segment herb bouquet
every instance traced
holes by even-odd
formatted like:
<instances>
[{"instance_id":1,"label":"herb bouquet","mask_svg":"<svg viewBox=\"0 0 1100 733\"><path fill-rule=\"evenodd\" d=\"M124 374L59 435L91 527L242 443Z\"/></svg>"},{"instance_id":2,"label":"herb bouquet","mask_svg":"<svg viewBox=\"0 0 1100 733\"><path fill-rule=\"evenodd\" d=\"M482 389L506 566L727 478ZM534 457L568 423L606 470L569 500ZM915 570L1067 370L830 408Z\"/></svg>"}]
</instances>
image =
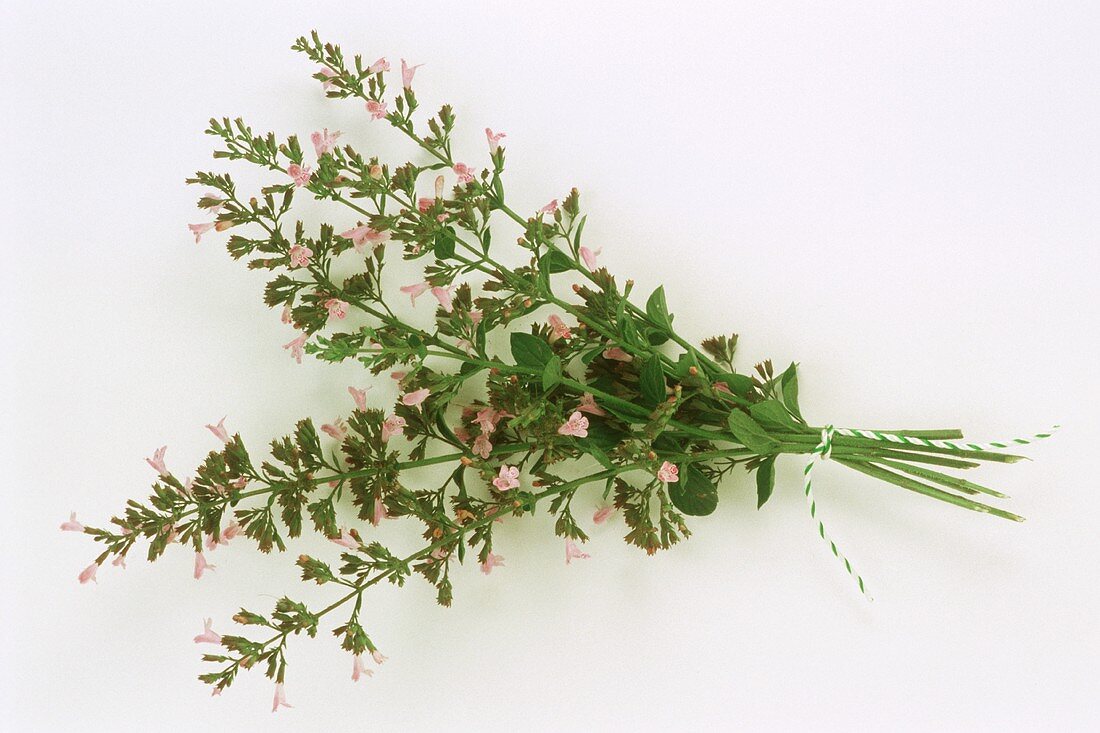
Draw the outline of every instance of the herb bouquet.
<instances>
[{"instance_id":1,"label":"herb bouquet","mask_svg":"<svg viewBox=\"0 0 1100 733\"><path fill-rule=\"evenodd\" d=\"M397 380L402 397L393 406L372 407L367 390L349 386L349 413L320 426L304 418L261 459L221 422L207 426L222 443L186 480L168 469L163 446L146 460L158 475L147 502L132 501L105 527L82 526L73 515L61 528L86 533L104 548L79 578L91 582L104 562L121 567L135 550L154 560L176 543L194 553L194 578L208 569L207 553L241 534L266 554L310 529L338 544L330 558L298 556L303 581L334 587L332 603L317 609L283 596L268 613L242 609L233 617L250 635L219 635L208 622L195 641L215 646L204 658L216 667L199 678L220 694L241 670L259 666L276 684L274 708L285 705L286 643L292 633L313 636L333 615L342 619L333 630L351 657L354 680L385 659L361 622L363 595L372 585L420 576L436 588L439 604L452 603L451 565L473 560L486 574L505 562L494 546L495 524L544 509L554 515L566 562L584 558L585 526L622 518L626 541L652 554L691 535L685 518L714 512L722 479L739 467L754 473L760 507L773 492L775 460L788 453L806 458L804 489L817 531L863 591L865 584L817 520L810 478L815 461L827 458L860 473L962 508L1016 521L1021 517L987 503L1004 495L944 471L1020 459L1000 451L1009 444L963 444L958 430L856 430L810 425L800 413L795 365L778 372L767 360L748 375L734 370L736 335L715 336L696 346L678 335L661 287L636 306L630 281L621 284L597 263L600 251L584 241L585 220L576 189L529 215L513 210L506 199L504 134L486 129L489 167L476 167L451 156L456 114L446 104L425 124L413 124L420 103L412 87L417 68L401 60L399 88L386 58L367 64L312 36L293 45L313 63L327 96L363 104L369 120L389 125L423 149L422 160L394 167L342 143L340 131L314 131L309 145L256 133L241 120L212 120L207 131L218 142L214 157L247 162L268 172L271 181L254 196L241 195L229 174L200 172L187 181L204 189L198 204L210 219L190 226L196 242L227 230L229 255L273 274L263 297L296 332L284 346L291 359L358 360L373 374ZM388 518L408 520L424 537L422 549L402 558L371 538L369 528ZM329 201L345 226L311 228L289 217L293 202L302 195ZM387 257L423 262L423 278L392 294L381 287ZM490 225L503 217L518 225L518 239L502 245L522 253L524 265L502 265ZM435 307L433 328L413 326L390 310L396 296ZM443 485L426 487L416 468L446 465ZM362 525L341 525L336 507L350 499ZM363 327L345 326L355 312Z\"/></svg>"}]
</instances>

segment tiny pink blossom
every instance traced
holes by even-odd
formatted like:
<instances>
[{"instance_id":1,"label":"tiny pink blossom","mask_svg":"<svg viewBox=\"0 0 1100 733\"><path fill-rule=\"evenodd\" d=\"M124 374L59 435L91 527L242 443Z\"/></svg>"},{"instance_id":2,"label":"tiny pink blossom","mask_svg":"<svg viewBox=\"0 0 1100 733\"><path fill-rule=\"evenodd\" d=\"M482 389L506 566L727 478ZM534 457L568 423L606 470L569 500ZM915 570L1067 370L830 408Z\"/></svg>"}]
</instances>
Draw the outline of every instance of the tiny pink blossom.
<instances>
[{"instance_id":1,"label":"tiny pink blossom","mask_svg":"<svg viewBox=\"0 0 1100 733\"><path fill-rule=\"evenodd\" d=\"M381 652L376 649L371 651L371 655L376 664L380 665L384 663L387 659L389 658L381 654Z\"/></svg>"},{"instance_id":2,"label":"tiny pink blossom","mask_svg":"<svg viewBox=\"0 0 1100 733\"><path fill-rule=\"evenodd\" d=\"M475 327L480 323L483 317L483 312L478 309L470 309L469 314L471 321Z\"/></svg>"},{"instance_id":3,"label":"tiny pink blossom","mask_svg":"<svg viewBox=\"0 0 1100 733\"><path fill-rule=\"evenodd\" d=\"M484 459L487 459L491 453L493 446L488 436L484 434L479 434L474 440L472 447L472 452Z\"/></svg>"},{"instance_id":4,"label":"tiny pink blossom","mask_svg":"<svg viewBox=\"0 0 1100 733\"><path fill-rule=\"evenodd\" d=\"M127 567L126 562L126 558L125 554L117 556L112 562L112 566L119 567L125 570Z\"/></svg>"},{"instance_id":5,"label":"tiny pink blossom","mask_svg":"<svg viewBox=\"0 0 1100 733\"><path fill-rule=\"evenodd\" d=\"M343 134L338 131L331 133L325 127L322 132L313 132L311 135L311 141L315 149L316 155L319 159L323 155L332 151L335 148L336 140Z\"/></svg>"},{"instance_id":6,"label":"tiny pink blossom","mask_svg":"<svg viewBox=\"0 0 1100 733\"><path fill-rule=\"evenodd\" d=\"M403 429L406 425L405 419L399 416L392 415L383 422L381 429L381 437L384 442L388 441L392 436L403 434Z\"/></svg>"},{"instance_id":7,"label":"tiny pink blossom","mask_svg":"<svg viewBox=\"0 0 1100 733\"><path fill-rule=\"evenodd\" d=\"M657 476L658 480L664 483L673 483L678 481L678 467L667 460L662 463L657 472Z\"/></svg>"},{"instance_id":8,"label":"tiny pink blossom","mask_svg":"<svg viewBox=\"0 0 1100 733\"><path fill-rule=\"evenodd\" d=\"M69 520L61 523L60 528L63 531L84 532L85 528L76 518L76 512L71 512Z\"/></svg>"},{"instance_id":9,"label":"tiny pink blossom","mask_svg":"<svg viewBox=\"0 0 1100 733\"><path fill-rule=\"evenodd\" d=\"M364 389L358 389L352 386L348 386L348 391L355 403L357 410L364 411L367 409L366 396L371 387L368 387Z\"/></svg>"},{"instance_id":10,"label":"tiny pink blossom","mask_svg":"<svg viewBox=\"0 0 1100 733\"><path fill-rule=\"evenodd\" d=\"M220 198L218 192L206 192L202 198L210 201L209 205L204 206L200 203L201 207L214 214L220 213L226 202L226 200Z\"/></svg>"},{"instance_id":11,"label":"tiny pink blossom","mask_svg":"<svg viewBox=\"0 0 1100 733\"><path fill-rule=\"evenodd\" d=\"M392 379L399 382L404 379L407 375L407 373L403 371L394 371L390 373L391 380Z\"/></svg>"},{"instance_id":12,"label":"tiny pink blossom","mask_svg":"<svg viewBox=\"0 0 1100 733\"><path fill-rule=\"evenodd\" d=\"M391 69L389 62L383 57L377 60L367 68L367 74L375 74L383 72L387 72Z\"/></svg>"},{"instance_id":13,"label":"tiny pink blossom","mask_svg":"<svg viewBox=\"0 0 1100 733\"><path fill-rule=\"evenodd\" d=\"M518 467L504 465L500 467L498 476L492 480L493 485L500 491L506 491L520 486L519 478L519 471Z\"/></svg>"},{"instance_id":14,"label":"tiny pink blossom","mask_svg":"<svg viewBox=\"0 0 1100 733\"><path fill-rule=\"evenodd\" d=\"M414 75L417 69L424 65L422 64L418 64L410 67L405 60L401 58L402 80L402 84L405 89L411 89L411 87Z\"/></svg>"},{"instance_id":15,"label":"tiny pink blossom","mask_svg":"<svg viewBox=\"0 0 1100 733\"><path fill-rule=\"evenodd\" d=\"M606 521L615 513L616 509L614 506L602 506L597 509L593 515L593 524L600 525Z\"/></svg>"},{"instance_id":16,"label":"tiny pink blossom","mask_svg":"<svg viewBox=\"0 0 1100 733\"><path fill-rule=\"evenodd\" d=\"M495 153L498 151L501 139L507 136L504 132L495 133L489 128L485 128L485 132L489 147L491 153Z\"/></svg>"},{"instance_id":17,"label":"tiny pink blossom","mask_svg":"<svg viewBox=\"0 0 1100 733\"><path fill-rule=\"evenodd\" d=\"M224 426L225 416L215 425L208 424L204 426L213 433L216 438L224 443L230 443L230 438L226 429Z\"/></svg>"},{"instance_id":18,"label":"tiny pink blossom","mask_svg":"<svg viewBox=\"0 0 1100 733\"><path fill-rule=\"evenodd\" d=\"M312 174L310 166L302 166L296 163L293 163L287 166L287 173L292 179L296 187L300 187L308 184Z\"/></svg>"},{"instance_id":19,"label":"tiny pink blossom","mask_svg":"<svg viewBox=\"0 0 1100 733\"><path fill-rule=\"evenodd\" d=\"M342 233L338 236L352 241L357 253L362 253L365 246L369 244L379 244L390 240L391 234L387 231L377 231L367 225L361 225Z\"/></svg>"},{"instance_id":20,"label":"tiny pink blossom","mask_svg":"<svg viewBox=\"0 0 1100 733\"><path fill-rule=\"evenodd\" d=\"M349 549L357 549L359 546L359 542L346 528L342 528L340 536L336 538L329 538L334 543Z\"/></svg>"},{"instance_id":21,"label":"tiny pink blossom","mask_svg":"<svg viewBox=\"0 0 1100 733\"><path fill-rule=\"evenodd\" d=\"M550 315L548 319L551 327L551 342L561 339L568 339L572 336L571 331L567 324L557 315Z\"/></svg>"},{"instance_id":22,"label":"tiny pink blossom","mask_svg":"<svg viewBox=\"0 0 1100 733\"><path fill-rule=\"evenodd\" d=\"M371 676L373 675L373 671L369 670L366 666L360 655L355 655L353 661L352 680L357 682L362 675Z\"/></svg>"},{"instance_id":23,"label":"tiny pink blossom","mask_svg":"<svg viewBox=\"0 0 1100 733\"><path fill-rule=\"evenodd\" d=\"M375 498L372 515L370 520L372 525L376 526L380 524L381 521L388 518L388 514L384 503L381 498Z\"/></svg>"},{"instance_id":24,"label":"tiny pink blossom","mask_svg":"<svg viewBox=\"0 0 1100 733\"><path fill-rule=\"evenodd\" d=\"M221 636L216 632L212 630L212 618L204 618L204 630L201 634L194 636L194 643L206 643L221 644Z\"/></svg>"},{"instance_id":25,"label":"tiny pink blossom","mask_svg":"<svg viewBox=\"0 0 1100 733\"><path fill-rule=\"evenodd\" d=\"M334 298L330 298L323 303L328 312L328 318L340 320L345 319L348 313L349 304L345 301Z\"/></svg>"},{"instance_id":26,"label":"tiny pink blossom","mask_svg":"<svg viewBox=\"0 0 1100 733\"><path fill-rule=\"evenodd\" d=\"M509 416L509 413L502 411L498 411L490 406L484 408L477 412L474 421L481 429L484 434L489 434L495 431L497 424L502 417Z\"/></svg>"},{"instance_id":27,"label":"tiny pink blossom","mask_svg":"<svg viewBox=\"0 0 1100 733\"><path fill-rule=\"evenodd\" d=\"M308 266L313 253L311 249L302 245L294 245L289 250L290 265L292 268L299 267L304 267Z\"/></svg>"},{"instance_id":28,"label":"tiny pink blossom","mask_svg":"<svg viewBox=\"0 0 1100 733\"><path fill-rule=\"evenodd\" d=\"M417 207L420 212L426 212L432 208L435 203L435 199L427 197L418 198Z\"/></svg>"},{"instance_id":29,"label":"tiny pink blossom","mask_svg":"<svg viewBox=\"0 0 1100 733\"><path fill-rule=\"evenodd\" d=\"M430 394L430 389L425 387L403 395L401 399L402 404L412 407L413 406L419 406Z\"/></svg>"},{"instance_id":30,"label":"tiny pink blossom","mask_svg":"<svg viewBox=\"0 0 1100 733\"><path fill-rule=\"evenodd\" d=\"M239 523L234 519L221 533L221 537L224 541L226 543L235 538L243 529Z\"/></svg>"},{"instance_id":31,"label":"tiny pink blossom","mask_svg":"<svg viewBox=\"0 0 1100 733\"><path fill-rule=\"evenodd\" d=\"M538 213L543 214L552 215L557 211L559 203L557 199L553 199L547 204L541 208L540 208Z\"/></svg>"},{"instance_id":32,"label":"tiny pink blossom","mask_svg":"<svg viewBox=\"0 0 1100 733\"><path fill-rule=\"evenodd\" d=\"M432 288L428 282L421 282L413 284L399 287L400 291L409 295L411 303L415 306L416 299L425 292Z\"/></svg>"},{"instance_id":33,"label":"tiny pink blossom","mask_svg":"<svg viewBox=\"0 0 1100 733\"><path fill-rule=\"evenodd\" d=\"M491 552L487 556L485 562L480 564L480 569L483 574L489 575L494 567L501 567L505 565L503 556L499 556Z\"/></svg>"},{"instance_id":34,"label":"tiny pink blossom","mask_svg":"<svg viewBox=\"0 0 1100 733\"><path fill-rule=\"evenodd\" d=\"M582 246L578 249L582 259L589 270L594 271L597 266L597 256L602 253L602 249L598 249L594 251L587 247Z\"/></svg>"},{"instance_id":35,"label":"tiny pink blossom","mask_svg":"<svg viewBox=\"0 0 1100 733\"><path fill-rule=\"evenodd\" d=\"M557 431L559 435L572 436L582 438L586 438L588 434L589 420L578 411L574 411L570 416L567 421L560 426Z\"/></svg>"},{"instance_id":36,"label":"tiny pink blossom","mask_svg":"<svg viewBox=\"0 0 1100 733\"><path fill-rule=\"evenodd\" d=\"M433 550L428 555L438 561L446 560L449 556L450 552L441 547Z\"/></svg>"},{"instance_id":37,"label":"tiny pink blossom","mask_svg":"<svg viewBox=\"0 0 1100 733\"><path fill-rule=\"evenodd\" d=\"M297 363L301 364L304 351L304 347L308 340L308 336L304 334L289 342L283 345L283 349L289 349L293 358L295 359Z\"/></svg>"},{"instance_id":38,"label":"tiny pink blossom","mask_svg":"<svg viewBox=\"0 0 1100 733\"><path fill-rule=\"evenodd\" d=\"M88 566L79 574L78 579L81 584L85 584L91 581L97 582L96 577L96 572L99 566L98 563L93 563Z\"/></svg>"},{"instance_id":39,"label":"tiny pink blossom","mask_svg":"<svg viewBox=\"0 0 1100 733\"><path fill-rule=\"evenodd\" d=\"M290 304L286 304L283 309L280 318L282 323L286 324L290 324L292 321L292 308Z\"/></svg>"},{"instance_id":40,"label":"tiny pink blossom","mask_svg":"<svg viewBox=\"0 0 1100 733\"><path fill-rule=\"evenodd\" d=\"M161 476L167 476L168 472L165 465L164 458L167 446L163 446L156 450L151 458L145 458L146 462Z\"/></svg>"},{"instance_id":41,"label":"tiny pink blossom","mask_svg":"<svg viewBox=\"0 0 1100 733\"><path fill-rule=\"evenodd\" d=\"M572 559L589 559L590 555L581 551L578 545L570 538L565 540L565 549L566 565L571 564Z\"/></svg>"},{"instance_id":42,"label":"tiny pink blossom","mask_svg":"<svg viewBox=\"0 0 1100 733\"><path fill-rule=\"evenodd\" d=\"M620 361L629 363L633 361L633 356L626 352L622 348L615 346L604 350L602 355L604 359Z\"/></svg>"},{"instance_id":43,"label":"tiny pink blossom","mask_svg":"<svg viewBox=\"0 0 1100 733\"><path fill-rule=\"evenodd\" d=\"M321 430L334 439L341 441L346 437L348 431L348 427L345 421L341 418L337 418L330 424L322 424Z\"/></svg>"},{"instance_id":44,"label":"tiny pink blossom","mask_svg":"<svg viewBox=\"0 0 1100 733\"><path fill-rule=\"evenodd\" d=\"M607 412L596 403L594 397L591 393L584 393L579 404L577 406L575 410L597 416L606 416Z\"/></svg>"},{"instance_id":45,"label":"tiny pink blossom","mask_svg":"<svg viewBox=\"0 0 1100 733\"><path fill-rule=\"evenodd\" d=\"M468 355L474 356L475 350L474 345L469 339L461 338L456 340L456 345L464 349Z\"/></svg>"},{"instance_id":46,"label":"tiny pink blossom","mask_svg":"<svg viewBox=\"0 0 1100 733\"><path fill-rule=\"evenodd\" d=\"M275 684L275 689L272 712L276 712L280 706L287 707L294 707L287 702L283 682L279 682Z\"/></svg>"},{"instance_id":47,"label":"tiny pink blossom","mask_svg":"<svg viewBox=\"0 0 1100 733\"><path fill-rule=\"evenodd\" d=\"M375 120L384 119L388 113L387 104L383 101L370 100L366 102L366 109L370 115L371 120Z\"/></svg>"},{"instance_id":48,"label":"tiny pink blossom","mask_svg":"<svg viewBox=\"0 0 1100 733\"><path fill-rule=\"evenodd\" d=\"M454 165L452 169L455 174L456 174L458 183L463 184L469 183L474 180L474 170L464 163L459 162Z\"/></svg>"},{"instance_id":49,"label":"tiny pink blossom","mask_svg":"<svg viewBox=\"0 0 1100 733\"><path fill-rule=\"evenodd\" d=\"M200 579L205 571L215 569L215 566L208 563L202 552L196 552L195 556L194 565L193 576L196 580Z\"/></svg>"},{"instance_id":50,"label":"tiny pink blossom","mask_svg":"<svg viewBox=\"0 0 1100 733\"><path fill-rule=\"evenodd\" d=\"M472 438L469 432L466 428L460 426L453 429L454 434L461 442L466 443L470 442Z\"/></svg>"},{"instance_id":51,"label":"tiny pink blossom","mask_svg":"<svg viewBox=\"0 0 1100 733\"><path fill-rule=\"evenodd\" d=\"M447 287L432 287L431 292L445 312L449 313L453 312L453 307L452 298L455 287L454 285Z\"/></svg>"},{"instance_id":52,"label":"tiny pink blossom","mask_svg":"<svg viewBox=\"0 0 1100 733\"><path fill-rule=\"evenodd\" d=\"M200 242L202 235L214 228L217 222L206 222L208 223L188 224L188 228L194 236L196 244Z\"/></svg>"},{"instance_id":53,"label":"tiny pink blossom","mask_svg":"<svg viewBox=\"0 0 1100 733\"><path fill-rule=\"evenodd\" d=\"M338 73L326 67L322 67L317 71L327 79L322 82L322 88L327 91L329 89L334 85L331 79L338 76Z\"/></svg>"},{"instance_id":54,"label":"tiny pink blossom","mask_svg":"<svg viewBox=\"0 0 1100 733\"><path fill-rule=\"evenodd\" d=\"M730 387L724 382L716 381L712 384L712 388L716 391L721 392L728 394L732 394Z\"/></svg>"},{"instance_id":55,"label":"tiny pink blossom","mask_svg":"<svg viewBox=\"0 0 1100 733\"><path fill-rule=\"evenodd\" d=\"M238 490L243 489L247 485L249 481L249 477L240 477L229 484Z\"/></svg>"}]
</instances>

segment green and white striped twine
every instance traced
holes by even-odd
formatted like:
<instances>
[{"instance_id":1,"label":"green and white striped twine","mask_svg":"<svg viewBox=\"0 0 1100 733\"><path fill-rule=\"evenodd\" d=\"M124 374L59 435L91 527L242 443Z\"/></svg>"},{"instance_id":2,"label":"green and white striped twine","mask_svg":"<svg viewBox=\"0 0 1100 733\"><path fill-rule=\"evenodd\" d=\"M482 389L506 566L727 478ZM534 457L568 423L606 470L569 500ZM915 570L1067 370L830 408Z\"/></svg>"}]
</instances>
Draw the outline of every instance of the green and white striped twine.
<instances>
[{"instance_id":1,"label":"green and white striped twine","mask_svg":"<svg viewBox=\"0 0 1100 733\"><path fill-rule=\"evenodd\" d=\"M944 448L961 451L986 451L999 450L1031 444L1038 440L1051 437L1060 426L1056 425L1049 431L1035 434L1027 438L1014 438L1007 442L992 442L984 444L960 443L944 440L935 440L870 430L838 428L829 425L822 429L820 443L810 452L810 459L804 468L804 490L811 517L816 521L819 536L828 543L833 554L842 561L848 573L856 582L860 591L869 601L874 599L866 592L864 580L854 569L851 562L839 549L835 542L826 531L823 523L817 515L816 501L813 494L811 476L815 464L820 460L826 460L830 457L834 435L863 438L899 444Z\"/></svg>"}]
</instances>

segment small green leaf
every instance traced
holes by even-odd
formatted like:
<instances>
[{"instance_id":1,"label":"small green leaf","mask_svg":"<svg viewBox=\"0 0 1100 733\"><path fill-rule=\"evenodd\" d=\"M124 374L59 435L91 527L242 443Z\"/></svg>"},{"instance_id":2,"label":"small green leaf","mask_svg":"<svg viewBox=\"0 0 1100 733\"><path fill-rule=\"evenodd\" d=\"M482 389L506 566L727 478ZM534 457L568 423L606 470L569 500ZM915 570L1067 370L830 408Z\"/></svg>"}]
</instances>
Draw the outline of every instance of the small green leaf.
<instances>
[{"instance_id":1,"label":"small green leaf","mask_svg":"<svg viewBox=\"0 0 1100 733\"><path fill-rule=\"evenodd\" d=\"M668 484L669 498L678 509L688 515L695 516L705 516L711 514L716 508L718 501L718 493L717 488L704 473L693 465L687 465L680 474L679 481Z\"/></svg>"},{"instance_id":2,"label":"small green leaf","mask_svg":"<svg viewBox=\"0 0 1100 733\"><path fill-rule=\"evenodd\" d=\"M791 417L787 409L777 400L767 400L754 404L750 408L750 414L766 431L794 432L799 433L804 432L803 428Z\"/></svg>"},{"instance_id":3,"label":"small green leaf","mask_svg":"<svg viewBox=\"0 0 1100 733\"><path fill-rule=\"evenodd\" d=\"M758 509L762 507L768 500L773 493L775 477L774 468L775 457L771 457L760 463L756 472L756 480L758 504Z\"/></svg>"},{"instance_id":4,"label":"small green leaf","mask_svg":"<svg viewBox=\"0 0 1100 733\"><path fill-rule=\"evenodd\" d=\"M529 333L515 332L510 335L511 353L517 365L525 367L543 369L554 355L550 346L545 340Z\"/></svg>"},{"instance_id":5,"label":"small green leaf","mask_svg":"<svg viewBox=\"0 0 1100 733\"><path fill-rule=\"evenodd\" d=\"M434 250L437 257L442 260L453 258L455 254L456 239L455 230L451 227L446 227L439 232L435 236Z\"/></svg>"},{"instance_id":6,"label":"small green leaf","mask_svg":"<svg viewBox=\"0 0 1100 733\"><path fill-rule=\"evenodd\" d=\"M659 356L655 354L649 357L642 363L639 373L639 386L642 396L650 406L654 406L665 399L666 393L666 383L662 365Z\"/></svg>"},{"instance_id":7,"label":"small green leaf","mask_svg":"<svg viewBox=\"0 0 1100 733\"><path fill-rule=\"evenodd\" d=\"M646 304L646 312L650 320L657 326L666 330L671 330L671 323L672 319L668 311L663 286L659 286L649 297Z\"/></svg>"},{"instance_id":8,"label":"small green leaf","mask_svg":"<svg viewBox=\"0 0 1100 733\"><path fill-rule=\"evenodd\" d=\"M546 364L542 374L542 385L544 391L549 391L559 384L562 378L562 364L561 359L556 355L553 356Z\"/></svg>"},{"instance_id":9,"label":"small green leaf","mask_svg":"<svg viewBox=\"0 0 1100 733\"><path fill-rule=\"evenodd\" d=\"M734 395L746 397L753 391L753 384L752 379L744 375L733 373L725 373L717 376L716 381L724 383Z\"/></svg>"},{"instance_id":10,"label":"small green leaf","mask_svg":"<svg viewBox=\"0 0 1100 733\"><path fill-rule=\"evenodd\" d=\"M765 432L763 428L750 416L739 410L732 410L727 419L730 430L740 443L753 452L759 455L771 455L779 452L780 443Z\"/></svg>"},{"instance_id":11,"label":"small green leaf","mask_svg":"<svg viewBox=\"0 0 1100 733\"><path fill-rule=\"evenodd\" d=\"M798 402L798 383L796 369L796 364L792 362L780 377L781 391L784 403L788 409L798 420L803 421Z\"/></svg>"},{"instance_id":12,"label":"small green leaf","mask_svg":"<svg viewBox=\"0 0 1100 733\"><path fill-rule=\"evenodd\" d=\"M549 273L554 274L570 271L575 268L572 260L560 250L554 249L547 252L540 260L540 267L545 267Z\"/></svg>"}]
</instances>

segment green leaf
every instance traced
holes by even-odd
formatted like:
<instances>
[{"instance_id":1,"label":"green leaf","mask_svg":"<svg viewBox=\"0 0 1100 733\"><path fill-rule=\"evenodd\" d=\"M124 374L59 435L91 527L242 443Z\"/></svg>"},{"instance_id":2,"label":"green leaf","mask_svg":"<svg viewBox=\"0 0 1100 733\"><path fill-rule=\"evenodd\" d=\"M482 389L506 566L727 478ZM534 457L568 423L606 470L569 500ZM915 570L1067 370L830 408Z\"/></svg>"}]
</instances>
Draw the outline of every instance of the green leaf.
<instances>
[{"instance_id":1,"label":"green leaf","mask_svg":"<svg viewBox=\"0 0 1100 733\"><path fill-rule=\"evenodd\" d=\"M687 465L680 475L679 481L668 484L669 498L678 509L688 515L695 516L705 516L711 514L716 508L718 501L718 493L717 488L705 474L693 465Z\"/></svg>"},{"instance_id":2,"label":"green leaf","mask_svg":"<svg viewBox=\"0 0 1100 733\"><path fill-rule=\"evenodd\" d=\"M650 320L657 326L667 330L671 330L671 323L672 319L668 311L663 286L659 286L649 297L646 304L646 312Z\"/></svg>"},{"instance_id":3,"label":"green leaf","mask_svg":"<svg viewBox=\"0 0 1100 733\"><path fill-rule=\"evenodd\" d=\"M554 355L550 346L545 340L529 333L515 332L510 335L511 353L517 365L532 368L543 369Z\"/></svg>"},{"instance_id":4,"label":"green leaf","mask_svg":"<svg viewBox=\"0 0 1100 733\"><path fill-rule=\"evenodd\" d=\"M642 396L650 406L654 406L664 400L666 395L666 383L662 365L659 356L655 354L649 357L642 363L639 373L639 386Z\"/></svg>"},{"instance_id":5,"label":"green leaf","mask_svg":"<svg viewBox=\"0 0 1100 733\"><path fill-rule=\"evenodd\" d=\"M542 374L542 385L544 391L549 391L559 384L562 378L562 364L561 360L557 355L553 355L546 364Z\"/></svg>"},{"instance_id":6,"label":"green leaf","mask_svg":"<svg viewBox=\"0 0 1100 733\"><path fill-rule=\"evenodd\" d=\"M744 375L733 373L725 373L717 376L715 380L725 384L735 396L747 397L753 391L753 384L752 379Z\"/></svg>"},{"instance_id":7,"label":"green leaf","mask_svg":"<svg viewBox=\"0 0 1100 733\"><path fill-rule=\"evenodd\" d=\"M740 443L751 451L759 455L771 455L779 452L780 443L769 436L761 426L750 416L739 410L732 410L727 419L730 430Z\"/></svg>"},{"instance_id":8,"label":"green leaf","mask_svg":"<svg viewBox=\"0 0 1100 733\"><path fill-rule=\"evenodd\" d=\"M444 260L453 258L455 254L456 239L455 230L451 227L445 227L435 235L434 250L437 258Z\"/></svg>"},{"instance_id":9,"label":"green leaf","mask_svg":"<svg viewBox=\"0 0 1100 733\"><path fill-rule=\"evenodd\" d=\"M773 493L775 477L774 466L775 458L771 457L760 463L756 472L756 483L757 489L758 509L762 507L768 500Z\"/></svg>"},{"instance_id":10,"label":"green leaf","mask_svg":"<svg viewBox=\"0 0 1100 733\"><path fill-rule=\"evenodd\" d=\"M796 369L796 365L793 361L780 377L781 393L783 398L783 402L793 415L803 422L804 420L800 412L798 401L798 383Z\"/></svg>"},{"instance_id":11,"label":"green leaf","mask_svg":"<svg viewBox=\"0 0 1100 733\"><path fill-rule=\"evenodd\" d=\"M777 400L766 400L752 405L749 409L752 416L765 430L773 431L803 433L804 429L791 417L787 409Z\"/></svg>"},{"instance_id":12,"label":"green leaf","mask_svg":"<svg viewBox=\"0 0 1100 733\"><path fill-rule=\"evenodd\" d=\"M547 252L540 260L540 268L544 267L549 273L554 274L570 271L575 267L569 257L559 250L554 249Z\"/></svg>"}]
</instances>

